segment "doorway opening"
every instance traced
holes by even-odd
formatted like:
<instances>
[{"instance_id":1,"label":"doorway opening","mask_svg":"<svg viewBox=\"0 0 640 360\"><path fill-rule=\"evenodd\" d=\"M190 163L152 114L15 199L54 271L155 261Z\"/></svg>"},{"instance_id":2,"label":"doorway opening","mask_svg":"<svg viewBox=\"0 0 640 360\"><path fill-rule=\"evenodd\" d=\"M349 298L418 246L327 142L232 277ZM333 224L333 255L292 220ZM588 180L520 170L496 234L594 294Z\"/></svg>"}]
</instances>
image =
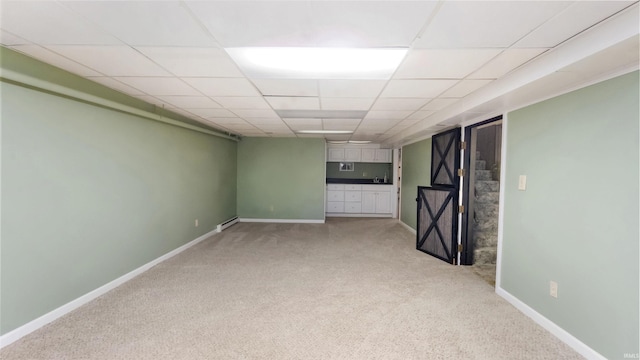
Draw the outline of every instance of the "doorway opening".
<instances>
[{"instance_id":1,"label":"doorway opening","mask_svg":"<svg viewBox=\"0 0 640 360\"><path fill-rule=\"evenodd\" d=\"M461 265L472 265L473 271L479 275L489 283L495 286L498 236L498 225L500 193L500 169L502 134L502 116L500 116L465 128L465 140L467 147L464 158L464 168L469 170L463 186L463 203L466 207L462 217L461 242L464 250L461 254Z\"/></svg>"}]
</instances>

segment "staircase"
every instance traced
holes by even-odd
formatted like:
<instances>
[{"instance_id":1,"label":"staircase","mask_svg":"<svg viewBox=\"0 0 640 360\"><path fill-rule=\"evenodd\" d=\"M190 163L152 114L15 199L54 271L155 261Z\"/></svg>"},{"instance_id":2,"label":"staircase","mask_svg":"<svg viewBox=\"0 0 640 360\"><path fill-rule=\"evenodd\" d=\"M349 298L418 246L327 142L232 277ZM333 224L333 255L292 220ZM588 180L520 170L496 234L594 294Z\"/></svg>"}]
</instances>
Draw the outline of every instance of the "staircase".
<instances>
[{"instance_id":1,"label":"staircase","mask_svg":"<svg viewBox=\"0 0 640 360\"><path fill-rule=\"evenodd\" d=\"M498 225L499 181L493 180L491 170L486 170L486 160L480 160L479 152L477 156L475 171L475 190L474 219L473 223L474 229L473 235L474 249L474 265L480 265L495 264L497 256L497 243Z\"/></svg>"}]
</instances>

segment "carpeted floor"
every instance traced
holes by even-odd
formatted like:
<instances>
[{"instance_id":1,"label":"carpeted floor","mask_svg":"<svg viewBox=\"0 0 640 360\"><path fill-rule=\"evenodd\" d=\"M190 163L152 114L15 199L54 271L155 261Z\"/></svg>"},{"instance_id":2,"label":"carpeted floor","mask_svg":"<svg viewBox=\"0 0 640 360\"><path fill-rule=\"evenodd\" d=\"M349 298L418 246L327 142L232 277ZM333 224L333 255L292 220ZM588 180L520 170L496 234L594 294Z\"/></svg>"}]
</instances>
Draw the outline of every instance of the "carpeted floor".
<instances>
[{"instance_id":1,"label":"carpeted floor","mask_svg":"<svg viewBox=\"0 0 640 360\"><path fill-rule=\"evenodd\" d=\"M329 218L326 224L262 224L240 223L174 257L79 309L1 350L1 359L517 359L582 359L579 355L495 294L494 289L467 267L455 267L415 250L414 236L393 219L349 219Z\"/></svg>"}]
</instances>

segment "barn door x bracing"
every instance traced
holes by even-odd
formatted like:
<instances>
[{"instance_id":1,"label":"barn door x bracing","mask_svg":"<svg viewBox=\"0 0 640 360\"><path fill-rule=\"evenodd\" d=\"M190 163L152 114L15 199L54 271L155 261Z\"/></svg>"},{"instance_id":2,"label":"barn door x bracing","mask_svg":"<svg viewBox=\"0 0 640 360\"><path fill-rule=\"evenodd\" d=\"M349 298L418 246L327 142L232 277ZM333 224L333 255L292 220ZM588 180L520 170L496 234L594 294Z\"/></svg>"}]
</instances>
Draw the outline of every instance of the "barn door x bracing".
<instances>
[{"instance_id":1,"label":"barn door x bracing","mask_svg":"<svg viewBox=\"0 0 640 360\"><path fill-rule=\"evenodd\" d=\"M433 256L455 265L458 251L457 241L458 223L458 212L459 176L458 172L460 159L460 129L457 128L432 136L431 187L418 186L417 209L417 239L416 248Z\"/></svg>"}]
</instances>

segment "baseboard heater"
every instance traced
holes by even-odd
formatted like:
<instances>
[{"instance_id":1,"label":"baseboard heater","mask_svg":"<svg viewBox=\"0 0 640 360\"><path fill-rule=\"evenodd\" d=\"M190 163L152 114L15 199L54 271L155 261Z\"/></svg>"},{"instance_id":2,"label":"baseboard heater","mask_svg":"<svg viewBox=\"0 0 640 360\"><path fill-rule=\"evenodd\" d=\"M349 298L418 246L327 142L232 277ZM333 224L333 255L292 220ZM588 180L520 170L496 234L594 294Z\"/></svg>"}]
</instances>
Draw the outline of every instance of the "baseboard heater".
<instances>
[{"instance_id":1,"label":"baseboard heater","mask_svg":"<svg viewBox=\"0 0 640 360\"><path fill-rule=\"evenodd\" d=\"M236 216L222 223L217 226L217 232L219 233L229 227L235 224L240 221L239 220L237 216Z\"/></svg>"}]
</instances>

